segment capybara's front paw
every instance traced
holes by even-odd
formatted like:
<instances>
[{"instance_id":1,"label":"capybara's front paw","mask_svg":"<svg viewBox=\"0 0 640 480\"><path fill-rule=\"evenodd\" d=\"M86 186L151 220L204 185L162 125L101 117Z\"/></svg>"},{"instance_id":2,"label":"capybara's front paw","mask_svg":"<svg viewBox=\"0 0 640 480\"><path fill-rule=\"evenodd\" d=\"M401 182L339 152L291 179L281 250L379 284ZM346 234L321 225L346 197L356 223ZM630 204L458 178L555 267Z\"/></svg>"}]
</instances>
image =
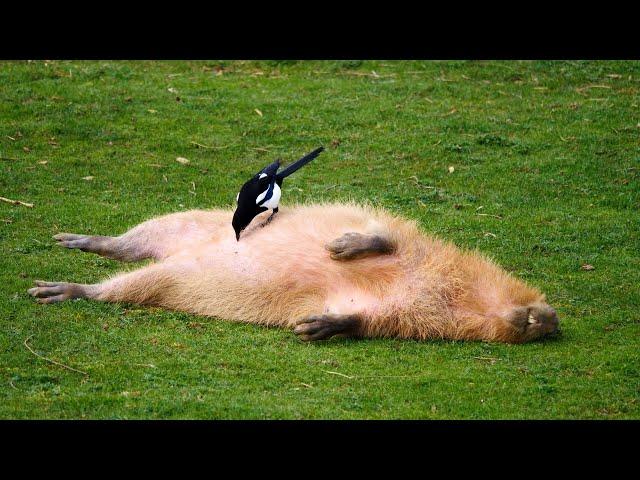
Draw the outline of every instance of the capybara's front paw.
<instances>
[{"instance_id":1,"label":"capybara's front paw","mask_svg":"<svg viewBox=\"0 0 640 480\"><path fill-rule=\"evenodd\" d=\"M34 282L37 286L28 290L28 292L31 296L36 297L39 303L54 303L76 298L85 298L86 294L83 286L75 283L59 282L46 282L38 280Z\"/></svg>"},{"instance_id":2,"label":"capybara's front paw","mask_svg":"<svg viewBox=\"0 0 640 480\"><path fill-rule=\"evenodd\" d=\"M556 310L544 303L538 303L530 305L515 308L506 319L518 332L518 341L524 342L559 333L559 323Z\"/></svg>"},{"instance_id":3,"label":"capybara's front paw","mask_svg":"<svg viewBox=\"0 0 640 480\"><path fill-rule=\"evenodd\" d=\"M331 254L331 258L337 260L343 260L352 259L358 255L363 245L363 235L355 232L349 232L336 239L326 245L325 247Z\"/></svg>"},{"instance_id":4,"label":"capybara's front paw","mask_svg":"<svg viewBox=\"0 0 640 480\"><path fill-rule=\"evenodd\" d=\"M324 246L331 254L331 258L335 260L351 260L377 254L386 254L392 252L392 247L386 239L378 235L370 235L353 232L348 232Z\"/></svg>"}]
</instances>

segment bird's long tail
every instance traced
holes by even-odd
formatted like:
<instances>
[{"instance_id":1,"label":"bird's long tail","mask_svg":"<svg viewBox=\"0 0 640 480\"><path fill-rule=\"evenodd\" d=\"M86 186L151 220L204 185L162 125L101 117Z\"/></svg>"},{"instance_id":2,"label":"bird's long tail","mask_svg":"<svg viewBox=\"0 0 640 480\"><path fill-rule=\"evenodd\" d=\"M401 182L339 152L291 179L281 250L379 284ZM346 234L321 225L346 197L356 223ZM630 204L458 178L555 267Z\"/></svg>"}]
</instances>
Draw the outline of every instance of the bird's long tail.
<instances>
[{"instance_id":1,"label":"bird's long tail","mask_svg":"<svg viewBox=\"0 0 640 480\"><path fill-rule=\"evenodd\" d=\"M287 167L281 171L277 173L277 178L282 179L290 175L311 161L319 155L324 149L324 147L320 147L313 151L292 164Z\"/></svg>"}]
</instances>

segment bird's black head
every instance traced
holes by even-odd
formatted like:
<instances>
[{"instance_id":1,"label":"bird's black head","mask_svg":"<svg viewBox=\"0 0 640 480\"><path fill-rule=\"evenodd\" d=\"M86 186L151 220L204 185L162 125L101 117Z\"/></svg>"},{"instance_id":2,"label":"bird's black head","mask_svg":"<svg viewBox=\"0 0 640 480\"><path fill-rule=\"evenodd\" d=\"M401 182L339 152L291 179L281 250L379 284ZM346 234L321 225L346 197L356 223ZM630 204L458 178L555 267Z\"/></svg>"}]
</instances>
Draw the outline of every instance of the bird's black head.
<instances>
[{"instance_id":1,"label":"bird's black head","mask_svg":"<svg viewBox=\"0 0 640 480\"><path fill-rule=\"evenodd\" d=\"M232 225L236 234L236 238L239 242L240 233L248 226L255 216L269 209L268 208L257 205L256 200L269 186L269 184L279 165L279 160L262 170L255 175L242 186L237 197L237 207L234 213L232 221Z\"/></svg>"},{"instance_id":2,"label":"bird's black head","mask_svg":"<svg viewBox=\"0 0 640 480\"><path fill-rule=\"evenodd\" d=\"M267 210L267 208L258 206L254 204L253 206L249 205L247 207L243 208L238 207L234 213L232 221L232 225L236 235L236 238L239 242L240 233L250 224L254 217L263 212Z\"/></svg>"}]
</instances>

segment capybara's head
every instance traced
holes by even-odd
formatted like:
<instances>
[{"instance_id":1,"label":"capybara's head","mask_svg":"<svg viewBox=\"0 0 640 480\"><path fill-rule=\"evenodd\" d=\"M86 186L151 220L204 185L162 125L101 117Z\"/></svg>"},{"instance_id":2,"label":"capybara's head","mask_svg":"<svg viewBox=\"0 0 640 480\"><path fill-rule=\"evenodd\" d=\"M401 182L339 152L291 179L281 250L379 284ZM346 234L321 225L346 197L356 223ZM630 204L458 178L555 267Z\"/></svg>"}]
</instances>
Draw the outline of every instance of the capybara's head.
<instances>
[{"instance_id":1,"label":"capybara's head","mask_svg":"<svg viewBox=\"0 0 640 480\"><path fill-rule=\"evenodd\" d=\"M513 310L507 318L507 322L510 331L504 333L509 337L508 341L515 343L527 342L545 337L554 336L560 333L559 326L559 322L556 310L552 307L542 299L526 306L518 307Z\"/></svg>"}]
</instances>

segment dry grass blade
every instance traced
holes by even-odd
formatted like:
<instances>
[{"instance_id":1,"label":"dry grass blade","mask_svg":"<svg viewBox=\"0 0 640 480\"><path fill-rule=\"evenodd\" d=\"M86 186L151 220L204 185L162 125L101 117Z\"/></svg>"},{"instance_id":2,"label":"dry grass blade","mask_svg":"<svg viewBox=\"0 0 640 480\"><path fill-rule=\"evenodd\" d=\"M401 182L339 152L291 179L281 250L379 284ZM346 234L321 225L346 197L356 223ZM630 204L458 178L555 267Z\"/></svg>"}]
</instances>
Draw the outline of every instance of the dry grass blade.
<instances>
[{"instance_id":1,"label":"dry grass blade","mask_svg":"<svg viewBox=\"0 0 640 480\"><path fill-rule=\"evenodd\" d=\"M415 183L415 185L421 188L430 189L435 189L435 187L422 184L416 175L412 175L414 176L407 177Z\"/></svg>"},{"instance_id":2,"label":"dry grass blade","mask_svg":"<svg viewBox=\"0 0 640 480\"><path fill-rule=\"evenodd\" d=\"M423 376L426 374L422 373L417 373L413 374L409 374L387 375L366 375L356 377L361 379L368 378L372 379L387 378L411 378L416 377Z\"/></svg>"},{"instance_id":3,"label":"dry grass blade","mask_svg":"<svg viewBox=\"0 0 640 480\"><path fill-rule=\"evenodd\" d=\"M343 377L350 379L353 379L354 377L344 374L337 372L322 370L326 373Z\"/></svg>"},{"instance_id":4,"label":"dry grass blade","mask_svg":"<svg viewBox=\"0 0 640 480\"><path fill-rule=\"evenodd\" d=\"M88 376L88 373L74 368L61 363L43 356L34 351L29 345L28 341L32 338L33 334L25 339L23 343L28 350L36 356L48 362L59 366L72 371Z\"/></svg>"},{"instance_id":5,"label":"dry grass blade","mask_svg":"<svg viewBox=\"0 0 640 480\"><path fill-rule=\"evenodd\" d=\"M494 363L498 360L500 359L493 357L474 356L473 358L478 360L487 361Z\"/></svg>"},{"instance_id":6,"label":"dry grass blade","mask_svg":"<svg viewBox=\"0 0 640 480\"><path fill-rule=\"evenodd\" d=\"M591 89L594 88L607 89L611 89L611 87L607 85L585 85L587 86L577 88L575 89L577 93L582 94L580 95L586 96L585 90Z\"/></svg>"},{"instance_id":7,"label":"dry grass blade","mask_svg":"<svg viewBox=\"0 0 640 480\"><path fill-rule=\"evenodd\" d=\"M343 72L339 72L339 74L351 76L367 77L376 78L382 78L393 77L397 76L395 74L391 74L381 75L375 72L376 71L367 72L349 71L345 71Z\"/></svg>"},{"instance_id":8,"label":"dry grass blade","mask_svg":"<svg viewBox=\"0 0 640 480\"><path fill-rule=\"evenodd\" d=\"M235 145L236 144L231 145L221 146L210 146L198 143L199 142L191 141L190 143L200 148L211 149L225 149L230 147L231 146Z\"/></svg>"}]
</instances>

